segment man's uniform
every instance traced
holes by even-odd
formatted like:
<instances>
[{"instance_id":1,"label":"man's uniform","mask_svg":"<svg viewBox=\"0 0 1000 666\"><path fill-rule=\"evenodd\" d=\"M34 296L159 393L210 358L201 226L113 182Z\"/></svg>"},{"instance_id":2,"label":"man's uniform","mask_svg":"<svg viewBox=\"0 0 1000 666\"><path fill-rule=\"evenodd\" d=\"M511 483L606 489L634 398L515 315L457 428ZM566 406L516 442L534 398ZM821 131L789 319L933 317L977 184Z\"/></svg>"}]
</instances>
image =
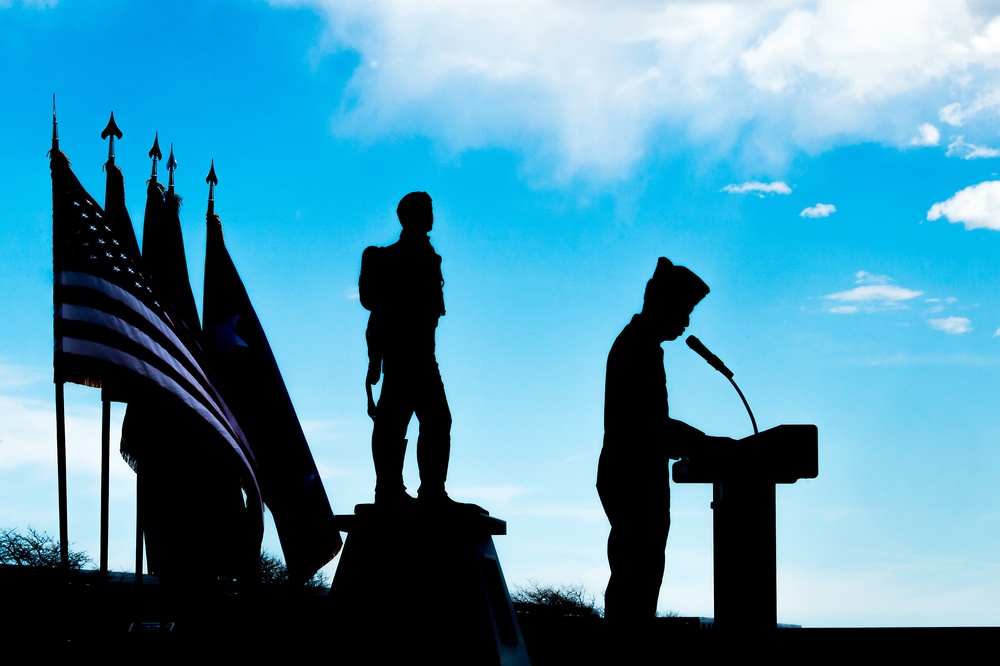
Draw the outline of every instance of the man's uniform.
<instances>
[{"instance_id":1,"label":"man's uniform","mask_svg":"<svg viewBox=\"0 0 1000 666\"><path fill-rule=\"evenodd\" d=\"M661 343L634 317L617 338L609 354L607 365L605 405L605 437L598 470L597 488L612 529L607 546L611 576L606 592L606 605L614 609L634 610L636 618L654 617L664 569L666 542L670 525L669 450L669 423L666 381Z\"/></svg>"},{"instance_id":2,"label":"man's uniform","mask_svg":"<svg viewBox=\"0 0 1000 666\"><path fill-rule=\"evenodd\" d=\"M705 434L685 423L670 419L661 342L676 339L688 324L691 310L710 291L707 285L691 271L660 256L653 278L647 283L642 312L634 316L614 342L607 360L605 403L605 436L598 469L597 490L611 526L608 544L608 556L611 573L605 597L605 612L608 619L631 621L654 618L664 569L666 543L670 525L669 459L687 455L692 445L705 439Z\"/></svg>"}]
</instances>

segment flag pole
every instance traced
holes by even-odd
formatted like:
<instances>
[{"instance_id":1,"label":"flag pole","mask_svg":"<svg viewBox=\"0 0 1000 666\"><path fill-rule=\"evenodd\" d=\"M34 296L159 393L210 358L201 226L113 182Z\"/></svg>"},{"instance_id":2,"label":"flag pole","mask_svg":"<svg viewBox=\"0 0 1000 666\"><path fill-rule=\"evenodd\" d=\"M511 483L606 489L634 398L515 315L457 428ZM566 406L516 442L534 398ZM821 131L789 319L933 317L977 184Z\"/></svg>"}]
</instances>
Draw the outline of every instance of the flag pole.
<instances>
[{"instance_id":1,"label":"flag pole","mask_svg":"<svg viewBox=\"0 0 1000 666\"><path fill-rule=\"evenodd\" d=\"M207 215L210 216L214 215L214 187L219 183L214 168L214 158L211 162L210 171L206 178L206 183L210 185L209 190L207 209Z\"/></svg>"},{"instance_id":2,"label":"flag pole","mask_svg":"<svg viewBox=\"0 0 1000 666\"><path fill-rule=\"evenodd\" d=\"M63 571L67 573L69 564L68 545L68 517L67 484L66 437L64 398L64 383L58 380L55 386L56 392L55 396L56 404L56 429L59 511L60 549L60 560Z\"/></svg>"},{"instance_id":3,"label":"flag pole","mask_svg":"<svg viewBox=\"0 0 1000 666\"><path fill-rule=\"evenodd\" d=\"M102 432L101 511L100 520L101 524L100 545L100 573L102 580L106 579L108 572L109 510L110 443L110 396L105 387L102 391ZM109 138L108 160L106 164L106 170L115 166L115 158L114 145L115 138L121 139L123 134L116 124L112 111L108 124L101 134L102 139ZM109 202L106 195L105 210L108 210Z\"/></svg>"},{"instance_id":4,"label":"flag pole","mask_svg":"<svg viewBox=\"0 0 1000 666\"><path fill-rule=\"evenodd\" d=\"M106 166L115 166L115 161L114 142L116 138L121 139L123 134L116 124L112 111L108 124L102 132L101 136L102 140L110 137L108 159ZM105 200L105 207L107 207L108 202Z\"/></svg>"},{"instance_id":5,"label":"flag pole","mask_svg":"<svg viewBox=\"0 0 1000 666\"><path fill-rule=\"evenodd\" d=\"M135 556L135 585L140 589L143 583L144 555L144 542L142 509L143 505L140 500L141 495L142 475L140 471L141 464L136 460L136 529ZM148 154L152 161L150 180L155 183L157 179L157 161L162 159L162 154L158 142L158 131L154 137L154 142ZM173 174L171 165L173 161L172 144L171 151L167 167L170 172L170 179L172 188Z\"/></svg>"},{"instance_id":6,"label":"flag pole","mask_svg":"<svg viewBox=\"0 0 1000 666\"><path fill-rule=\"evenodd\" d=\"M169 174L168 183L168 194L174 194L174 171L177 167L177 162L174 156L172 141L171 144L170 151L166 165Z\"/></svg>"},{"instance_id":7,"label":"flag pole","mask_svg":"<svg viewBox=\"0 0 1000 666\"><path fill-rule=\"evenodd\" d=\"M68 548L68 512L67 489L66 438L64 396L64 382L57 379L55 383L57 464L57 475L59 514L60 552L60 562L63 572L67 572L69 563ZM59 151L59 142L56 112L55 95L53 92L52 131L52 145L51 150L53 154Z\"/></svg>"},{"instance_id":8,"label":"flag pole","mask_svg":"<svg viewBox=\"0 0 1000 666\"><path fill-rule=\"evenodd\" d=\"M136 537L135 560L135 584L140 587L143 583L144 556L143 541L143 525L141 509L141 505L139 501L140 492L141 476L137 472L136 477ZM137 470L140 465L136 462Z\"/></svg>"},{"instance_id":9,"label":"flag pole","mask_svg":"<svg viewBox=\"0 0 1000 666\"><path fill-rule=\"evenodd\" d=\"M109 483L110 461L110 424L111 402L105 388L102 392L102 433L101 508L100 563L100 572L102 579L106 579L108 572L109 513Z\"/></svg>"}]
</instances>

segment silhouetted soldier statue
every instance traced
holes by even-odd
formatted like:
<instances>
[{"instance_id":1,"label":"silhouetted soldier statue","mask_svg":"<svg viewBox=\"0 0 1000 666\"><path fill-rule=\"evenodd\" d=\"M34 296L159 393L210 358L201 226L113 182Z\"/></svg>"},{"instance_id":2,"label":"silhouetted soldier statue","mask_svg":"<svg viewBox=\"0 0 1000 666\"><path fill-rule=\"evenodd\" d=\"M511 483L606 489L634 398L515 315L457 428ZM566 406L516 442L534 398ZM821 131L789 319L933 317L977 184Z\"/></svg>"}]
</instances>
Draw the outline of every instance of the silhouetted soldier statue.
<instances>
[{"instance_id":1,"label":"silhouetted soldier statue","mask_svg":"<svg viewBox=\"0 0 1000 666\"><path fill-rule=\"evenodd\" d=\"M369 356L369 367L366 379L369 415L374 421L372 447L376 478L375 503L386 508L404 508L414 501L404 487L402 472L407 441L405 435L411 417L416 413L420 426L416 452L421 482L417 495L424 506L455 506L444 491L450 451L451 416L435 355L435 331L439 318L445 314L441 258L432 248L428 235L433 225L432 199L426 192L413 192L404 196L398 204L397 213L402 229L398 242L386 247L369 246L363 253L359 289L362 305L371 312L366 333ZM372 396L372 386L379 381L381 374L385 377L377 407Z\"/></svg>"},{"instance_id":2,"label":"silhouetted soldier statue","mask_svg":"<svg viewBox=\"0 0 1000 666\"><path fill-rule=\"evenodd\" d=\"M642 309L618 336L608 355L605 402L605 433L596 486L611 526L607 549L611 575L605 595L605 618L617 621L647 620L654 617L665 563L665 549L670 523L669 459L690 455L694 450L729 438L714 438L681 421L670 418L661 342L677 339L687 327L692 310L709 292L709 288L695 273L660 256L653 277L647 282Z\"/></svg>"}]
</instances>

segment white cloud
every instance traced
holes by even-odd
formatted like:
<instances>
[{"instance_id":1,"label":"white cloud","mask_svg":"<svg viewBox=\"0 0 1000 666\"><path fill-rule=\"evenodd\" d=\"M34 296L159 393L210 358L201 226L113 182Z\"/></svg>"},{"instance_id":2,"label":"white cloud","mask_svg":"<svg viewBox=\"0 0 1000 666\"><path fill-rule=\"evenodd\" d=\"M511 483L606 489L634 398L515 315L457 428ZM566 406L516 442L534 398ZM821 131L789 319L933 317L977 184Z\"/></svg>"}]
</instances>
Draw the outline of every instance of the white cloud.
<instances>
[{"instance_id":1,"label":"white cloud","mask_svg":"<svg viewBox=\"0 0 1000 666\"><path fill-rule=\"evenodd\" d=\"M861 285L852 289L830 294L823 298L841 303L830 307L826 311L836 314L853 314L861 311L870 312L906 308L905 302L921 296L924 292L904 288L890 284L890 279L886 276L875 275L864 271L857 271L855 283Z\"/></svg>"},{"instance_id":2,"label":"white cloud","mask_svg":"<svg viewBox=\"0 0 1000 666\"><path fill-rule=\"evenodd\" d=\"M963 223L968 230L982 228L1000 230L1000 181L987 181L963 189L944 202L935 203L927 212L927 219L931 222L945 216L950 223Z\"/></svg>"},{"instance_id":3,"label":"white cloud","mask_svg":"<svg viewBox=\"0 0 1000 666\"><path fill-rule=\"evenodd\" d=\"M997 149L964 142L964 136L959 136L950 143L946 152L947 157L956 156L966 160L985 158L992 158L1000 156L1000 149Z\"/></svg>"},{"instance_id":4,"label":"white cloud","mask_svg":"<svg viewBox=\"0 0 1000 666\"><path fill-rule=\"evenodd\" d=\"M766 194L779 194L786 195L791 193L791 190L787 184L781 181L777 181L766 183L755 181L748 181L739 185L729 184L722 188L722 191L739 194L750 193L755 193L762 197Z\"/></svg>"},{"instance_id":5,"label":"white cloud","mask_svg":"<svg viewBox=\"0 0 1000 666\"><path fill-rule=\"evenodd\" d=\"M932 328L943 331L949 334L962 334L972 330L971 321L964 317L951 316L943 318L931 319L929 322Z\"/></svg>"},{"instance_id":6,"label":"white cloud","mask_svg":"<svg viewBox=\"0 0 1000 666\"><path fill-rule=\"evenodd\" d=\"M1000 328L998 328L995 332L993 336L994 337L1000 337Z\"/></svg>"},{"instance_id":7,"label":"white cloud","mask_svg":"<svg viewBox=\"0 0 1000 666\"><path fill-rule=\"evenodd\" d=\"M942 122L961 125L984 111L1000 109L1000 20L961 0L774 0L754 3L626 0L616 3L550 0L439 0L430 4L405 0L269 0L273 6L311 7L326 19L326 31L315 52L356 51L360 61L333 125L339 133L368 139L409 134L431 136L451 148L499 147L523 150L530 160L554 161L563 176L585 171L617 177L648 154L690 140L723 155L781 163L794 151L870 139L905 147L928 108L939 108ZM919 129L921 142L934 138L927 123Z\"/></svg>"},{"instance_id":8,"label":"white cloud","mask_svg":"<svg viewBox=\"0 0 1000 666\"><path fill-rule=\"evenodd\" d=\"M934 125L927 123L923 123L918 128L918 135L914 137L909 141L909 145L921 147L926 146L938 146L940 139L940 131Z\"/></svg>"},{"instance_id":9,"label":"white cloud","mask_svg":"<svg viewBox=\"0 0 1000 666\"><path fill-rule=\"evenodd\" d=\"M827 217L836 211L836 207L831 204L817 203L816 205L805 209L800 213L800 217L815 218Z\"/></svg>"},{"instance_id":10,"label":"white cloud","mask_svg":"<svg viewBox=\"0 0 1000 666\"><path fill-rule=\"evenodd\" d=\"M876 275L860 269L855 275L855 284L888 284L891 280L890 276L882 275Z\"/></svg>"},{"instance_id":11,"label":"white cloud","mask_svg":"<svg viewBox=\"0 0 1000 666\"><path fill-rule=\"evenodd\" d=\"M924 293L891 285L865 285L847 291L839 292L825 296L829 299L844 301L901 301L913 299Z\"/></svg>"}]
</instances>

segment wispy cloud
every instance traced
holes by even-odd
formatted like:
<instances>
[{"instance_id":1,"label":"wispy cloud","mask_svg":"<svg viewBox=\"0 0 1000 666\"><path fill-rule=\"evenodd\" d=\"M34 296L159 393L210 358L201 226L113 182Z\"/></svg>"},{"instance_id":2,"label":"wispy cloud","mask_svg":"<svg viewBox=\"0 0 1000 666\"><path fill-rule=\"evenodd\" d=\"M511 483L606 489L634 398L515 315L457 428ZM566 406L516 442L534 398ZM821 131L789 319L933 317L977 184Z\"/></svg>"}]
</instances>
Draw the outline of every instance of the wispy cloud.
<instances>
[{"instance_id":1,"label":"wispy cloud","mask_svg":"<svg viewBox=\"0 0 1000 666\"><path fill-rule=\"evenodd\" d=\"M873 274L867 271L859 270L855 275L855 284L888 284L891 280L890 276Z\"/></svg>"},{"instance_id":2,"label":"wispy cloud","mask_svg":"<svg viewBox=\"0 0 1000 666\"><path fill-rule=\"evenodd\" d=\"M13 0L0 0L0 9L10 8L16 4L30 8L47 8L54 7L58 4L58 0L21 0L17 1Z\"/></svg>"},{"instance_id":3,"label":"wispy cloud","mask_svg":"<svg viewBox=\"0 0 1000 666\"><path fill-rule=\"evenodd\" d=\"M853 314L859 312L874 312L886 310L898 309L906 307L905 302L921 296L924 292L905 288L890 284L891 280L888 276L871 274L866 271L857 271L855 282L858 286L849 290L833 293L823 298L841 303L830 306L826 311L836 314Z\"/></svg>"},{"instance_id":4,"label":"wispy cloud","mask_svg":"<svg viewBox=\"0 0 1000 666\"><path fill-rule=\"evenodd\" d=\"M837 211L836 208L833 204L818 203L814 206L805 208L800 214L800 217L811 218L820 218L827 217Z\"/></svg>"},{"instance_id":5,"label":"wispy cloud","mask_svg":"<svg viewBox=\"0 0 1000 666\"><path fill-rule=\"evenodd\" d=\"M959 136L950 143L946 152L946 156L956 156L966 160L986 158L994 158L1000 156L1000 149L992 148L965 142L963 136Z\"/></svg>"},{"instance_id":6,"label":"wispy cloud","mask_svg":"<svg viewBox=\"0 0 1000 666\"><path fill-rule=\"evenodd\" d=\"M843 301L890 301L895 302L909 300L920 296L923 292L908 289L892 285L866 285L849 290L828 295L826 298Z\"/></svg>"},{"instance_id":7,"label":"wispy cloud","mask_svg":"<svg viewBox=\"0 0 1000 666\"><path fill-rule=\"evenodd\" d=\"M39 383L43 381L51 381L51 371L44 371L38 368L18 365L14 364L7 364L0 362L0 390L12 389Z\"/></svg>"},{"instance_id":8,"label":"wispy cloud","mask_svg":"<svg viewBox=\"0 0 1000 666\"><path fill-rule=\"evenodd\" d=\"M954 102L941 108L938 115L941 121L955 127L964 126L970 119L983 112L994 112L1000 108L1000 88L995 87L978 93L971 102L964 104L960 102ZM985 32L989 39L995 40L1000 39L1000 23L993 19L987 26Z\"/></svg>"},{"instance_id":9,"label":"wispy cloud","mask_svg":"<svg viewBox=\"0 0 1000 666\"><path fill-rule=\"evenodd\" d=\"M929 320L931 327L949 334L963 334L972 331L971 322L968 318L955 316L951 316L943 318L937 318Z\"/></svg>"},{"instance_id":10,"label":"wispy cloud","mask_svg":"<svg viewBox=\"0 0 1000 666\"><path fill-rule=\"evenodd\" d=\"M787 184L782 181L775 181L767 183L756 181L749 181L738 185L734 184L730 184L723 187L722 191L730 193L739 194L754 193L761 197L767 194L777 194L786 195L791 193L791 189Z\"/></svg>"},{"instance_id":11,"label":"wispy cloud","mask_svg":"<svg viewBox=\"0 0 1000 666\"><path fill-rule=\"evenodd\" d=\"M1000 230L1000 181L987 181L963 189L947 200L932 205L927 214L927 220L934 221L944 217L951 223L963 223L968 230L980 228Z\"/></svg>"},{"instance_id":12,"label":"wispy cloud","mask_svg":"<svg viewBox=\"0 0 1000 666\"><path fill-rule=\"evenodd\" d=\"M575 519L589 521L606 521L606 516L600 507L553 504L542 504L513 508L508 511L508 515L543 517L563 519Z\"/></svg>"},{"instance_id":13,"label":"wispy cloud","mask_svg":"<svg viewBox=\"0 0 1000 666\"><path fill-rule=\"evenodd\" d=\"M909 145L917 147L938 146L940 139L940 131L934 125L927 123L923 123L918 128L918 134L909 141Z\"/></svg>"},{"instance_id":14,"label":"wispy cloud","mask_svg":"<svg viewBox=\"0 0 1000 666\"><path fill-rule=\"evenodd\" d=\"M449 488L449 493L453 496L467 498L493 506L505 507L513 500L529 493L527 488L514 485L498 485L494 486L472 486Z\"/></svg>"},{"instance_id":15,"label":"wispy cloud","mask_svg":"<svg viewBox=\"0 0 1000 666\"><path fill-rule=\"evenodd\" d=\"M55 468L55 409L50 402L30 399L14 395L0 394L0 471L35 465L50 469ZM66 406L67 461L70 471L99 474L100 464L101 421L98 392L94 391L94 404L91 409L78 409ZM111 441L120 440L120 424L113 419ZM114 465L112 472L120 474L132 474L127 466Z\"/></svg>"},{"instance_id":16,"label":"wispy cloud","mask_svg":"<svg viewBox=\"0 0 1000 666\"><path fill-rule=\"evenodd\" d=\"M923 354L901 353L897 353L889 355L872 358L858 358L850 359L850 363L869 366L896 366L919 365L956 365L978 367L993 367L1000 366L1000 357L969 354L965 353L957 354L943 354L927 353Z\"/></svg>"},{"instance_id":17,"label":"wispy cloud","mask_svg":"<svg viewBox=\"0 0 1000 666\"><path fill-rule=\"evenodd\" d=\"M649 154L681 139L714 148L717 155L740 155L780 162L801 148L811 150L866 139L897 145L932 145L938 130L926 122L912 135L929 105L940 110L941 121L957 127L1000 105L1000 73L995 66L1000 25L981 3L911 0L904 8L895 0L784 0L757 3L624 0L616 3L515 0L500 3L455 0L416 4L408 0L268 0L274 6L310 7L325 19L326 29L316 46L317 57L349 49L360 59L333 123L338 133L368 138L406 134L430 136L455 149L498 146L520 149L530 158L553 160L565 175L582 171L618 175Z\"/></svg>"}]
</instances>

